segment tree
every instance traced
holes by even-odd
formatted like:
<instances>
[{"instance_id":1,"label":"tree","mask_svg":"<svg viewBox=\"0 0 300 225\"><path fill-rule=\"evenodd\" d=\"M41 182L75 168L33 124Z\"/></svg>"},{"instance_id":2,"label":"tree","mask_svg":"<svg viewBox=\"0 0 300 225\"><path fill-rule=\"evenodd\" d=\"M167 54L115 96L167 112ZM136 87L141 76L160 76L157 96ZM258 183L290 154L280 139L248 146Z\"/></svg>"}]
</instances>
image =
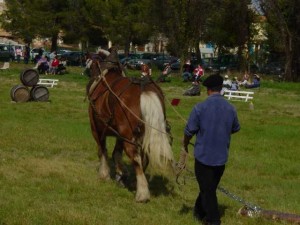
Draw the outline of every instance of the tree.
<instances>
[{"instance_id":1,"label":"tree","mask_svg":"<svg viewBox=\"0 0 300 225\"><path fill-rule=\"evenodd\" d=\"M146 14L147 8L145 7L149 1L143 0L133 0L129 1L117 0L103 1L100 5L95 3L100 1L93 0L87 0L90 10L91 22L93 26L101 28L105 34L107 39L111 40L114 43L112 44L124 47L126 55L129 51L130 47L130 43L135 44L142 44L148 42L151 30L149 26L146 21Z\"/></svg>"},{"instance_id":2,"label":"tree","mask_svg":"<svg viewBox=\"0 0 300 225\"><path fill-rule=\"evenodd\" d=\"M285 70L284 79L288 81L298 81L300 76L300 14L299 16L300 7L299 0L256 0L256 5L259 5L261 10L266 17L269 25L268 34L270 41L270 37L277 37L278 42L276 44L270 42L273 48L277 48L285 54Z\"/></svg>"},{"instance_id":3,"label":"tree","mask_svg":"<svg viewBox=\"0 0 300 225\"><path fill-rule=\"evenodd\" d=\"M31 20L31 17L29 16L32 12L29 2L30 1L24 1L12 0L10 1L5 1L7 9L3 13L1 17L1 24L4 29L8 31L12 32L13 35L22 39L27 43L31 43L32 39L36 36L35 34L37 29L33 24Z\"/></svg>"},{"instance_id":4,"label":"tree","mask_svg":"<svg viewBox=\"0 0 300 225\"><path fill-rule=\"evenodd\" d=\"M81 40L88 41L89 37L88 36L91 24L89 21L89 15L86 6L86 0L68 0L64 1L58 0L6 0L6 4L7 8L2 15L2 26L7 30L11 32L16 36L24 40L25 42L30 43L32 39L38 37L51 39L51 52L57 49L58 34L63 33L66 37L66 39L77 40L75 41Z\"/></svg>"}]
</instances>

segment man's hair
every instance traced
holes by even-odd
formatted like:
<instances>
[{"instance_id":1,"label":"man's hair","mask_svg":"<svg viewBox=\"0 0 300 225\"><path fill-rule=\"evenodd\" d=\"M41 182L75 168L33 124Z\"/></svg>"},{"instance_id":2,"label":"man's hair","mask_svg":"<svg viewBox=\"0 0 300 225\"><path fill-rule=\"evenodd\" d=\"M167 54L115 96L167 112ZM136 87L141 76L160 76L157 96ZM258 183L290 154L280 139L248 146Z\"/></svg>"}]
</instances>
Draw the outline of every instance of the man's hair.
<instances>
[{"instance_id":1,"label":"man's hair","mask_svg":"<svg viewBox=\"0 0 300 225\"><path fill-rule=\"evenodd\" d=\"M213 91L216 92L214 91L220 92L222 89L222 85L219 86L211 87L208 88L208 89Z\"/></svg>"}]
</instances>

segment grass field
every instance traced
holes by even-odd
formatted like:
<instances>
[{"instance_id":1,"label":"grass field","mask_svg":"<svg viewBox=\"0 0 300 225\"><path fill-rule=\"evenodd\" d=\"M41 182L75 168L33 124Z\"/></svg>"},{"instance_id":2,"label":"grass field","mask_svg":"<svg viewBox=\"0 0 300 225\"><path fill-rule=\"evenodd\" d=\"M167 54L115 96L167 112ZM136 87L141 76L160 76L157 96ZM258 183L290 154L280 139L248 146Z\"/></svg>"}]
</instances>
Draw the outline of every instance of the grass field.
<instances>
[{"instance_id":1,"label":"grass field","mask_svg":"<svg viewBox=\"0 0 300 225\"><path fill-rule=\"evenodd\" d=\"M192 217L193 205L198 193L197 183L191 174L186 173L186 184L182 186L176 185L174 177L164 178L157 176L152 177L150 182L151 201L145 204L139 204L134 201L134 188L121 188L113 181L104 182L98 179L97 174L98 162L96 144L91 135L87 111L88 103L84 101L87 78L80 75L82 68L69 68L69 75L51 75L59 80L58 86L50 90L50 102L12 103L10 96L10 89L21 82L19 76L25 65L21 64L13 64L9 71L0 71L0 217L0 225L39 225L50 224L123 225L131 224L156 225L197 224ZM300 83L278 83L264 78L260 89L254 91L254 110L249 110L249 104L244 102L232 102L237 109L242 131L232 136L229 161L220 185L238 196L265 209L276 210L287 213L300 214L300 162ZM174 139L173 147L174 155L178 159L185 122L194 104L207 98L204 88L200 97L188 97L181 94L190 85L182 82L176 74L170 83L160 84L166 96L167 118L171 125ZM222 214L222 223L228 225L242 225L273 224L276 222L260 218L242 217L236 213L243 205L218 191L218 197ZM180 104L173 108L168 102L174 98L181 98ZM192 171L193 165L192 147L187 165ZM108 148L113 149L113 139L109 139ZM138 74L129 71L128 76L135 76ZM131 167L125 156L129 171ZM276 224L288 224L283 221ZM159 72L154 71L154 76Z\"/></svg>"}]
</instances>

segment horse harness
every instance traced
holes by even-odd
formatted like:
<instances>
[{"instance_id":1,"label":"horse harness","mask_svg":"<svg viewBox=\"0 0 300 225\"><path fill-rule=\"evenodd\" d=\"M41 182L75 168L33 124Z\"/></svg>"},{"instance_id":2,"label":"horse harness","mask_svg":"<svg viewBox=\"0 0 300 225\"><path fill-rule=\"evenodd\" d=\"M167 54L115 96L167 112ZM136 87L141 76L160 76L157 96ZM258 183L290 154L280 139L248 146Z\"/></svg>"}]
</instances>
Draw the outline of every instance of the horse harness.
<instances>
[{"instance_id":1,"label":"horse harness","mask_svg":"<svg viewBox=\"0 0 300 225\"><path fill-rule=\"evenodd\" d=\"M143 92L145 86L150 83L155 83L150 79L146 77L144 78L130 78L128 83L120 90L116 93L112 90L120 81L124 80L124 77L119 77L114 80L109 85L107 82L105 76L111 69L119 69L118 65L112 66L102 71L98 61L98 67L101 73L99 75L94 81L90 87L88 93L88 98L91 106L98 119L105 125L105 130L109 129L119 138L127 142L137 146L141 148L141 145L126 138L121 135L117 130L113 128L112 124L115 112L115 107L110 107L111 105L115 105L122 94L132 85L140 85ZM98 110L94 102L100 97L106 95L108 96L105 99L105 104L109 110L109 117L103 118L103 115L101 115L101 111ZM99 84L104 84L104 89L94 98L92 98L92 94L93 94L96 88ZM105 132L103 132L101 139L103 138ZM140 129L138 127L137 132L140 132Z\"/></svg>"}]
</instances>

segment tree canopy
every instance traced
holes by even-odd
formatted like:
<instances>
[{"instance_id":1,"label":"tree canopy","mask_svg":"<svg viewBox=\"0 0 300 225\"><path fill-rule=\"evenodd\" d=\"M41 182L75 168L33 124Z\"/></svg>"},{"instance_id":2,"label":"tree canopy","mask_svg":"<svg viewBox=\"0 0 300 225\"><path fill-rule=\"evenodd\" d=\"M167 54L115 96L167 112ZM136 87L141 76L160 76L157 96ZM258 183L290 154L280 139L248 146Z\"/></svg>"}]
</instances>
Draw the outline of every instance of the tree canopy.
<instances>
[{"instance_id":1,"label":"tree canopy","mask_svg":"<svg viewBox=\"0 0 300 225\"><path fill-rule=\"evenodd\" d=\"M28 43L37 37L50 38L52 42L52 50L56 49L58 36L62 34L66 42L83 42L101 45L110 40L116 45L121 46L127 53L131 44L144 44L159 37L165 37L168 41L166 48L170 53L184 59L188 57L191 51L195 51L199 57L199 42L210 43L217 48L220 55L232 49L236 49L240 59L241 66L245 66L250 60L250 53L254 35L257 31L253 25L256 17L263 15L267 18L266 33L268 38L264 44L271 51L283 52L285 57L285 79L297 81L300 76L299 60L300 54L299 34L300 24L299 11L300 7L299 0L212 0L208 1L203 0L99 0L5 0L7 8L1 16L1 23L3 28ZM253 4L259 11L253 10Z\"/></svg>"}]
</instances>

